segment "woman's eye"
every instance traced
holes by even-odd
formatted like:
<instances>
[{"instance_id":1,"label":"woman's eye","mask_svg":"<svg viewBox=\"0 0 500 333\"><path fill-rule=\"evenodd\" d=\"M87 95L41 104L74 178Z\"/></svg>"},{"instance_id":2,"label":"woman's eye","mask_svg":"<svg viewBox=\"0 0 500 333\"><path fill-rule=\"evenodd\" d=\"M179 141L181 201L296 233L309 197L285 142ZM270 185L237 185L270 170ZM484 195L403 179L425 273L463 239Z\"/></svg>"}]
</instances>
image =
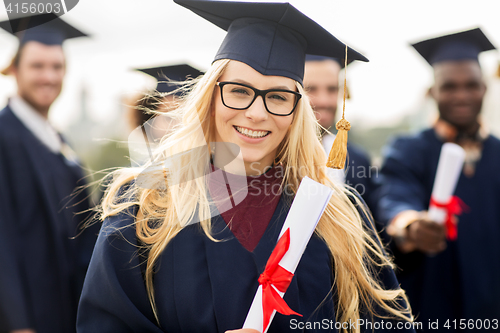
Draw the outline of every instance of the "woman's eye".
<instances>
[{"instance_id":1,"label":"woman's eye","mask_svg":"<svg viewBox=\"0 0 500 333\"><path fill-rule=\"evenodd\" d=\"M249 91L246 89L239 88L235 88L231 90L231 93L236 94L246 95L250 95Z\"/></svg>"},{"instance_id":2,"label":"woman's eye","mask_svg":"<svg viewBox=\"0 0 500 333\"><path fill-rule=\"evenodd\" d=\"M286 96L282 96L284 95L273 93L275 94L269 94L268 98L273 100L276 101L285 101L287 100Z\"/></svg>"}]
</instances>

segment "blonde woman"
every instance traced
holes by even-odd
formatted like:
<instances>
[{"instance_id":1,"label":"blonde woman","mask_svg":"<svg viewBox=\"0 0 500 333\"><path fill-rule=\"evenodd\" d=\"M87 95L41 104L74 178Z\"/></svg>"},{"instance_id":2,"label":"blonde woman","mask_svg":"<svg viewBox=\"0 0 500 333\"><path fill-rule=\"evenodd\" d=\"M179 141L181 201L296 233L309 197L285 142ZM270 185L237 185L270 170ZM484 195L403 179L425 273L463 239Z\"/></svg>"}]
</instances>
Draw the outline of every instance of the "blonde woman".
<instances>
[{"instance_id":1,"label":"blonde woman","mask_svg":"<svg viewBox=\"0 0 500 333\"><path fill-rule=\"evenodd\" d=\"M79 308L78 332L224 332L241 328L259 283L258 279L272 251L301 179L306 176L333 188L335 192L308 245L284 298L289 307L303 316L276 314L268 332L301 331L387 331L405 327L412 319L404 292L400 288L359 198L345 188L336 187L327 177L325 171L326 156L318 139L318 126L302 85L305 52L312 49L333 56L342 56L345 46L315 23L288 4L205 1L177 1L229 31L210 69L196 82L175 113L183 122L164 142L146 170L123 170L116 175L103 203L104 224L95 249ZM363 56L350 49L353 58L363 60ZM297 33L287 22L305 30Z\"/></svg>"}]
</instances>

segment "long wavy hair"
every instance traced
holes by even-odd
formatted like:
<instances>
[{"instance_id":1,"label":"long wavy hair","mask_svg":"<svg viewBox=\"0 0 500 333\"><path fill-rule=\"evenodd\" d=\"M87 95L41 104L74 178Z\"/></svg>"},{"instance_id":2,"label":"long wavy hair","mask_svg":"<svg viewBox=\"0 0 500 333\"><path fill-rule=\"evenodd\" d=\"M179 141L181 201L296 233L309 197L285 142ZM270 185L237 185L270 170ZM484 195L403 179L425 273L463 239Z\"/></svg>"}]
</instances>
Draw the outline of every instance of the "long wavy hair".
<instances>
[{"instance_id":1,"label":"long wavy hair","mask_svg":"<svg viewBox=\"0 0 500 333\"><path fill-rule=\"evenodd\" d=\"M206 143L214 141L215 128L210 112L213 106L216 84L230 60L215 61L204 76L190 83L180 107L171 113L179 118L180 124L173 134L163 141L152 161L162 161L168 156L178 156L166 166L150 162L146 185L137 181L144 169L122 169L112 174L113 179L102 203L102 219L123 212L131 206L138 206L134 224L139 242L145 249L145 285L154 314L158 320L155 300L153 277L155 273L155 265L168 243L193 219L199 221L208 238L217 241L211 234L211 223L207 185L203 178L196 176L202 174L204 166L200 159L209 159L211 153ZM374 316L397 318L410 321L414 320L405 293L402 289L386 290L377 278L378 272L385 267L394 267L385 253L370 218L371 227L366 225L356 206L361 207L361 215L371 216L357 197L345 187L335 185L326 174L326 155L319 140L319 126L302 87L297 82L296 87L303 97L297 106L291 126L278 148L275 163L281 164L284 170L283 185L296 193L302 178L306 176L334 189L334 193L314 232L327 244L331 253L334 277L332 289L336 291L337 322L355 321L360 318L360 312L367 310ZM208 148L196 150L196 158L185 152L204 146ZM376 309L381 309L386 314L377 313ZM404 300L407 307L402 306Z\"/></svg>"}]
</instances>

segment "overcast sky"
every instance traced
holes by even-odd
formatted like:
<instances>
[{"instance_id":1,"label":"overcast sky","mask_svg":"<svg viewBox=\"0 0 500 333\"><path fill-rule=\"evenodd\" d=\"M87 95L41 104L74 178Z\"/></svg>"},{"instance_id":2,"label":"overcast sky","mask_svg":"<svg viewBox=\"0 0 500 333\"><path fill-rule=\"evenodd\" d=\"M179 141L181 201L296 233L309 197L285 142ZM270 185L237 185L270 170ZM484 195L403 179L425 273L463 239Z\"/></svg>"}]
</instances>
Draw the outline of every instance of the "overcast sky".
<instances>
[{"instance_id":1,"label":"overcast sky","mask_svg":"<svg viewBox=\"0 0 500 333\"><path fill-rule=\"evenodd\" d=\"M293 5L323 26L335 36L368 57L371 62L351 64L348 68L348 84L353 97L346 110L347 118L357 119L364 124L384 124L421 107L426 90L432 83L432 73L426 62L410 47L408 43L443 34L480 26L495 45L500 46L500 0L428 0L412 1L390 0L290 0ZM80 109L80 92L84 86L88 92L88 108L94 119L104 121L119 112L121 98L139 91L147 86L151 87L155 84L142 74L132 72L132 68L187 62L204 70L209 66L224 36L225 32L170 0L80 0L79 4L63 18L82 30L92 34L92 38L69 41L65 45L68 61L68 71L63 93L51 110L51 118L61 128L75 120ZM486 105L498 106L500 93L497 79L492 79L500 58L495 50L481 55L484 73L495 89L489 88L490 99L495 101ZM0 66L7 65L17 48L17 39L2 31L0 35ZM0 103L4 105L9 95L15 93L15 84L11 78L0 77ZM0 9L0 19L8 18L3 5Z\"/></svg>"}]
</instances>

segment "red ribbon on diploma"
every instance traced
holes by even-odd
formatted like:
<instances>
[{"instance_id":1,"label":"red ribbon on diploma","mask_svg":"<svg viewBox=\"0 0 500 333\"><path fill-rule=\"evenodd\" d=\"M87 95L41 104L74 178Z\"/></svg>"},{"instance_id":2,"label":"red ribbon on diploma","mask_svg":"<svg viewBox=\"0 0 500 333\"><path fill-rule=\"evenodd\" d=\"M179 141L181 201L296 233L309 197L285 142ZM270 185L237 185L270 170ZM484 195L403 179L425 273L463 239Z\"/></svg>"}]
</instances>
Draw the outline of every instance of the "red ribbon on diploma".
<instances>
[{"instance_id":1,"label":"red ribbon on diploma","mask_svg":"<svg viewBox=\"0 0 500 333\"><path fill-rule=\"evenodd\" d=\"M457 239L458 232L457 231L457 226L455 221L453 217L457 215L461 215L463 211L468 209L468 207L460 198L456 196L451 196L449 203L438 203L435 199L431 197L430 204L436 207L446 209L446 214L445 226L447 230L447 239L453 241Z\"/></svg>"},{"instance_id":2,"label":"red ribbon on diploma","mask_svg":"<svg viewBox=\"0 0 500 333\"><path fill-rule=\"evenodd\" d=\"M264 272L260 275L258 281L262 288L263 296L262 296L264 324L263 331L264 332L268 325L272 314L274 310L284 315L289 315L294 314L299 316L303 316L292 310L278 293L275 288L284 293L287 289L294 275L279 265L279 263L289 248L290 242L290 229L287 229L283 235L279 239L275 248L268 259Z\"/></svg>"}]
</instances>

